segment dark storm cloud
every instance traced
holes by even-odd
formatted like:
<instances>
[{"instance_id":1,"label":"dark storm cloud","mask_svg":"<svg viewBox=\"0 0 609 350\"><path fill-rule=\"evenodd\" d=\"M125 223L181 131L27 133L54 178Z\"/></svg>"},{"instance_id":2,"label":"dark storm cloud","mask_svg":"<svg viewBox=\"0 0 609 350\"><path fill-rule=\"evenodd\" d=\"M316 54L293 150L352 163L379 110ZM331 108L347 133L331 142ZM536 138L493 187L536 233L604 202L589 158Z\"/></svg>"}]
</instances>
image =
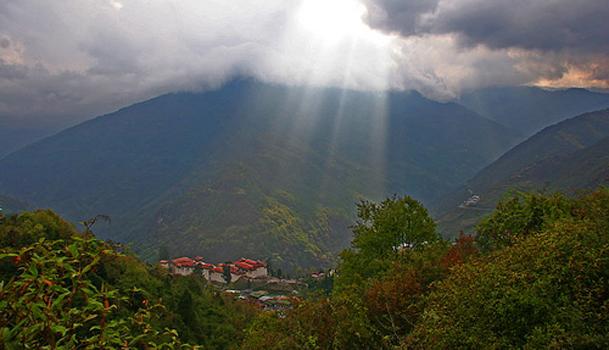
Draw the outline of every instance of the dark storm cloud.
<instances>
[{"instance_id":1,"label":"dark storm cloud","mask_svg":"<svg viewBox=\"0 0 609 350\"><path fill-rule=\"evenodd\" d=\"M573 50L582 53L607 54L609 47L609 3L605 0L534 0L417 0L413 1L397 0L364 0L370 12L366 20L371 26L386 31L400 33L401 36L455 34L464 46L484 45L492 49L513 48L548 51Z\"/></svg>"},{"instance_id":2,"label":"dark storm cloud","mask_svg":"<svg viewBox=\"0 0 609 350\"><path fill-rule=\"evenodd\" d=\"M368 13L365 18L370 26L389 32L399 32L405 36L415 35L420 32L423 27L424 15L429 14L434 12L438 4L439 0L414 0L410 1L398 0L365 0L364 2L368 9Z\"/></svg>"}]
</instances>

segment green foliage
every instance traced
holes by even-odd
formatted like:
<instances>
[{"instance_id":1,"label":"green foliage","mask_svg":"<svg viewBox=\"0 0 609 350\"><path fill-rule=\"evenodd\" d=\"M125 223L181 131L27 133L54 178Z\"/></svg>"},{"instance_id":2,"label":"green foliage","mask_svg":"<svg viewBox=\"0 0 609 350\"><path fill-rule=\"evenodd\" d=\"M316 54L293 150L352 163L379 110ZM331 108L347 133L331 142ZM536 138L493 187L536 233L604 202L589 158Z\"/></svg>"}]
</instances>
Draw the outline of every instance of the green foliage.
<instances>
[{"instance_id":1,"label":"green foliage","mask_svg":"<svg viewBox=\"0 0 609 350\"><path fill-rule=\"evenodd\" d=\"M358 250L360 254L370 259L389 260L397 261L403 259L405 254L412 250L419 250L424 244L436 242L439 238L435 230L435 224L429 215L426 208L419 202L409 197L399 197L395 195L391 198L388 198L378 204L367 201L363 201L357 205L358 211L358 219L353 227L354 237L352 245Z\"/></svg>"},{"instance_id":2,"label":"green foliage","mask_svg":"<svg viewBox=\"0 0 609 350\"><path fill-rule=\"evenodd\" d=\"M262 314L246 331L247 335L241 349L368 349L378 348L382 342L382 337L370 323L366 313L366 308L354 298L346 298L341 298L308 300L296 305L294 310L286 311L283 315L271 313Z\"/></svg>"},{"instance_id":3,"label":"green foliage","mask_svg":"<svg viewBox=\"0 0 609 350\"><path fill-rule=\"evenodd\" d=\"M533 235L542 231L557 220L570 216L573 208L573 202L567 197L561 193L557 192L551 195L547 195L542 192L509 192L497 205L496 210L480 222L477 226L478 241L483 249L490 250L512 245L517 236Z\"/></svg>"},{"instance_id":4,"label":"green foliage","mask_svg":"<svg viewBox=\"0 0 609 350\"><path fill-rule=\"evenodd\" d=\"M519 236L529 236L545 231L561 220L573 218L592 220L598 223L599 231L607 227L602 225L606 221L608 214L601 209L606 205L608 188L601 186L599 190L592 192L584 192L576 193L576 197L570 198L560 192L549 194L542 192L510 192L511 197L505 196L504 200L498 203L496 210L480 222L477 226L477 241L484 250L492 250L512 245Z\"/></svg>"},{"instance_id":5,"label":"green foliage","mask_svg":"<svg viewBox=\"0 0 609 350\"><path fill-rule=\"evenodd\" d=\"M442 241L439 234L435 232L435 224L422 204L409 197L399 197L395 195L377 204L369 201L363 201L357 205L358 211L358 219L352 228L354 235L351 248L341 252L340 277L338 281L339 289L351 285L357 285L369 278L380 275L394 264L398 263L403 264L412 258L414 252L421 251Z\"/></svg>"},{"instance_id":6,"label":"green foliage","mask_svg":"<svg viewBox=\"0 0 609 350\"><path fill-rule=\"evenodd\" d=\"M280 312L260 312L254 306L217 292L197 276L169 276L161 266L147 266L129 254L121 253L122 247L97 240L87 231L81 235L49 210L12 216L0 223L0 278L0 341L3 348L191 348L187 343L202 345L209 349L384 349L407 348L443 349L464 348L609 348L609 189L602 187L591 193L581 193L572 198L561 194L519 193L503 202L493 214L479 225L479 240L462 234L451 246L437 236L424 208L410 198L392 197L378 204L363 202L358 208L361 217L353 228L356 233L352 248L342 251L337 286L330 298L321 292L294 304L294 309ZM327 289L328 278L312 288ZM485 253L479 251L478 242L484 243Z\"/></svg>"},{"instance_id":7,"label":"green foliage","mask_svg":"<svg viewBox=\"0 0 609 350\"><path fill-rule=\"evenodd\" d=\"M193 277L169 276L166 270L158 265L147 266L132 255L123 253L125 247L99 241L87 231L83 234L77 233L72 226L50 211L39 211L9 218L0 224L0 241L3 245L0 254L0 348L129 348L191 348L187 343L203 345L208 349L225 349L234 347L242 341L243 330L259 312L255 307L226 298L207 287L204 281Z\"/></svg>"},{"instance_id":8,"label":"green foliage","mask_svg":"<svg viewBox=\"0 0 609 350\"><path fill-rule=\"evenodd\" d=\"M24 212L16 216L11 217L0 225L0 246L5 247L22 247L37 242L42 238L54 240L68 238L75 234L73 225L66 222L51 210L40 210L34 213L30 212Z\"/></svg>"},{"instance_id":9,"label":"green foliage","mask_svg":"<svg viewBox=\"0 0 609 350\"><path fill-rule=\"evenodd\" d=\"M538 225L540 231L510 237L510 244L470 263L457 265L445 281L439 282L430 296L423 318L405 344L406 348L434 348L443 349L466 348L607 348L609 344L609 261L609 191L602 189L591 194L568 200L561 196L557 208L565 208L564 201L568 201L570 212L560 212L560 216L553 220L546 219ZM543 198L536 194L536 207L547 209L547 201L556 200L556 195ZM522 207L517 205L512 214L522 213Z\"/></svg>"},{"instance_id":10,"label":"green foliage","mask_svg":"<svg viewBox=\"0 0 609 350\"><path fill-rule=\"evenodd\" d=\"M488 239L487 251L483 255L473 237L462 235L450 246L439 240L408 252L405 259L395 259L395 254L377 255L372 260L361 255L363 250L348 249L341 253L342 261L339 267L339 286L331 297L306 300L285 315L267 314L259 317L248 330L243 344L245 349L346 349L355 348L378 349L452 349L555 348L596 349L609 347L609 211L609 190L602 188L592 193L581 193L573 199L560 194L518 193L481 225ZM512 234L507 238L492 231L505 232L506 228Z\"/></svg>"},{"instance_id":11,"label":"green foliage","mask_svg":"<svg viewBox=\"0 0 609 350\"><path fill-rule=\"evenodd\" d=\"M72 349L77 347L88 348L116 348L120 347L154 349L192 348L179 343L177 332L168 329L160 331L149 326L153 319L162 315L164 309L162 305L145 300L137 310L126 317L118 317L118 308L124 308L129 299L105 284L100 287L94 285L87 276L104 262L115 258L118 254L109 246L95 239L87 239L74 236L70 241L60 240L48 241L42 238L38 242L22 248L5 248L0 256L1 260L10 260L18 267L18 273L4 284L0 293L0 342L6 349L35 348Z\"/></svg>"}]
</instances>

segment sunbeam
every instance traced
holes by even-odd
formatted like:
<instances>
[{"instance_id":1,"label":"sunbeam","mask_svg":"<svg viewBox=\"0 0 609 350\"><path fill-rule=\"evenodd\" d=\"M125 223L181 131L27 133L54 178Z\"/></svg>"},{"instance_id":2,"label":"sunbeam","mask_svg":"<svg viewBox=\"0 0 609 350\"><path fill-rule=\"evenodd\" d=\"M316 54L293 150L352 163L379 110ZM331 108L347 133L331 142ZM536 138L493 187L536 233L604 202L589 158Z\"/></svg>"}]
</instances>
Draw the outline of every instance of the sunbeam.
<instances>
[{"instance_id":1,"label":"sunbeam","mask_svg":"<svg viewBox=\"0 0 609 350\"><path fill-rule=\"evenodd\" d=\"M291 89L282 106L276 106L290 112L290 125L283 125L287 142L303 142L314 147L321 157L325 157L321 166L327 170L321 173L335 178L316 179L320 194L330 186L339 186L347 192L361 185L350 182L366 177L369 181L364 187L372 190L354 196L382 196L384 189L381 183L384 176L387 117L388 113L386 91L390 84L390 69L392 65L391 37L371 29L361 20L367 10L359 1L349 0L324 1L320 0L304 0L296 5L295 14L286 23L283 42L276 52L290 52L299 54L268 56L267 65L277 67L278 72L285 71L285 66L290 64L295 67L300 67L298 83L299 87ZM341 171L357 163L356 168L368 177ZM353 130L366 130L365 134L353 135ZM322 90L321 86L332 86L336 89ZM285 175L278 171L275 176L280 177ZM342 158L338 159L336 154L341 154ZM307 62L295 62L294 59ZM267 77L272 82L274 77Z\"/></svg>"}]
</instances>

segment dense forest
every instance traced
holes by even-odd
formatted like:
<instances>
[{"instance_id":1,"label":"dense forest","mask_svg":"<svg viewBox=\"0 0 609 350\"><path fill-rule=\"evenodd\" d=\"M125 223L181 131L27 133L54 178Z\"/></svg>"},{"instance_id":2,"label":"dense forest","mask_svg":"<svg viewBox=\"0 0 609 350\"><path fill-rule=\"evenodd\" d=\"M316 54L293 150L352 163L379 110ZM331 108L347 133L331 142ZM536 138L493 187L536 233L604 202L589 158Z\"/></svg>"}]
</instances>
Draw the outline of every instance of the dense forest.
<instances>
[{"instance_id":1,"label":"dense forest","mask_svg":"<svg viewBox=\"0 0 609 350\"><path fill-rule=\"evenodd\" d=\"M511 192L501 200L494 211L477 224L475 237L462 235L453 242L442 239L425 207L410 197L393 196L377 203L363 200L357 207L358 218L352 226L353 238L351 246L340 254L332 290L311 291L294 304L293 309L280 312L262 311L250 303L238 300L195 276L171 276L161 266L144 264L125 246L96 239L91 231L100 216L83 223L86 228L82 233L50 211L27 212L3 218L0 224L0 343L7 349L30 348L159 348L164 349L201 347L209 349L406 349L505 348L553 348L596 349L609 347L609 189L601 186L598 190L568 195L558 192Z\"/></svg>"}]
</instances>

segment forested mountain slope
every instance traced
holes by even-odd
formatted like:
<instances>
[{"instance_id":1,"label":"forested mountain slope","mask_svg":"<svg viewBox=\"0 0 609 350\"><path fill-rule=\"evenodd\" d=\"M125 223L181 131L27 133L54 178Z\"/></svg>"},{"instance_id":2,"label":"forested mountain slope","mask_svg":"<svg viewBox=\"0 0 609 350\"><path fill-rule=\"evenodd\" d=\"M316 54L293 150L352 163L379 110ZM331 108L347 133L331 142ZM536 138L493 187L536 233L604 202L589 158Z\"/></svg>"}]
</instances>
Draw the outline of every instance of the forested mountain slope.
<instances>
[{"instance_id":1,"label":"forested mountain slope","mask_svg":"<svg viewBox=\"0 0 609 350\"><path fill-rule=\"evenodd\" d=\"M475 224L480 216L493 209L500 197L509 189L538 189L545 188L549 190L593 189L606 182L609 177L609 108L601 111L587 113L564 121L545 129L518 145L470 179L457 191L442 201L437 202L436 213L444 213L439 219L441 228L445 234L457 234L459 229ZM473 196L479 196L479 201L466 205L462 204Z\"/></svg>"},{"instance_id":2,"label":"forested mountain slope","mask_svg":"<svg viewBox=\"0 0 609 350\"><path fill-rule=\"evenodd\" d=\"M179 93L161 96L81 124L15 152L0 161L0 192L42 207L50 207L75 223L99 214L112 216L112 224L97 229L100 236L124 242L134 241L146 258L154 259L160 245L170 245L174 254L195 253L225 259L238 259L242 253L261 259L282 259L295 252L301 252L291 266L326 263L349 238L348 224L354 216L354 204L362 198L379 199L390 193L404 193L427 202L441 197L512 146L517 138L513 132L457 104L433 102L416 93L368 93L333 89L289 88L246 81L235 81L216 91L201 93Z\"/></svg>"}]
</instances>

